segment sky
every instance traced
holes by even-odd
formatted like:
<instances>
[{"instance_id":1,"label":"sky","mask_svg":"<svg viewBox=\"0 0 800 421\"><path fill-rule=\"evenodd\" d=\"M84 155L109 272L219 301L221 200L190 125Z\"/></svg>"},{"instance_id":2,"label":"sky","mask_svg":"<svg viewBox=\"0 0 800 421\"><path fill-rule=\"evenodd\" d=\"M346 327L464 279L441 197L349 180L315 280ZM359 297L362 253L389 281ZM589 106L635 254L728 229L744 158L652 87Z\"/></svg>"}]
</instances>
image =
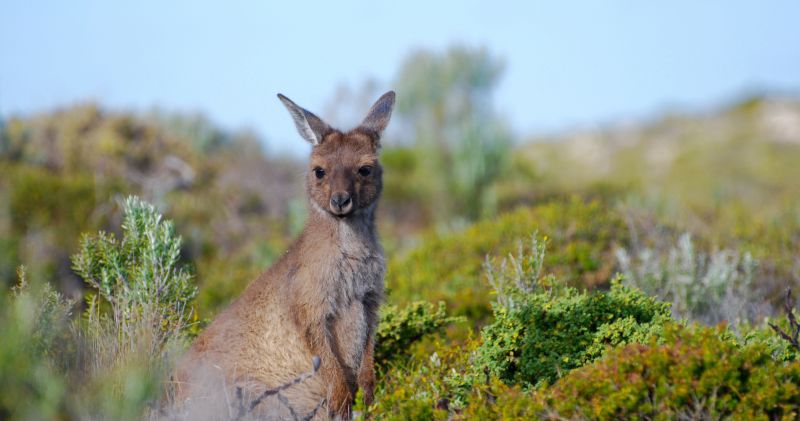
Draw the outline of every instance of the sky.
<instances>
[{"instance_id":1,"label":"sky","mask_svg":"<svg viewBox=\"0 0 800 421\"><path fill-rule=\"evenodd\" d=\"M760 1L498 1L338 1L334 2L204 1L0 1L0 116L25 115L92 100L113 109L147 111L156 108L179 112L201 112L226 130L252 129L265 140L268 152L301 153L307 149L275 94L281 92L304 107L321 115L340 85L358 88L369 77L389 88L406 56L417 49L441 51L454 44L487 48L507 65L494 97L495 108L507 118L516 134L523 137L647 118L664 111L709 109L752 93L769 92L798 95L800 87L800 1Z\"/></svg>"}]
</instances>

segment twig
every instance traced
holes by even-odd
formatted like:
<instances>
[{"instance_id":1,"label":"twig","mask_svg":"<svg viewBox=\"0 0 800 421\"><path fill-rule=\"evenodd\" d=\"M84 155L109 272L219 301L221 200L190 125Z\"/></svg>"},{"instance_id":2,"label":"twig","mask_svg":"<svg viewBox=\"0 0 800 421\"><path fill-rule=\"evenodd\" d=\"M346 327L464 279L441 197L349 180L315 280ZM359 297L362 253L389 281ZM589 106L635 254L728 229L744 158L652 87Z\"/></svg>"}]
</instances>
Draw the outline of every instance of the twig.
<instances>
[{"instance_id":1,"label":"twig","mask_svg":"<svg viewBox=\"0 0 800 421\"><path fill-rule=\"evenodd\" d=\"M769 326L785 340L789 342L796 350L800 351L800 324L798 322L794 313L795 303L791 293L791 288L788 288L784 307L789 323L789 333L788 333L776 325L769 322Z\"/></svg>"}]
</instances>

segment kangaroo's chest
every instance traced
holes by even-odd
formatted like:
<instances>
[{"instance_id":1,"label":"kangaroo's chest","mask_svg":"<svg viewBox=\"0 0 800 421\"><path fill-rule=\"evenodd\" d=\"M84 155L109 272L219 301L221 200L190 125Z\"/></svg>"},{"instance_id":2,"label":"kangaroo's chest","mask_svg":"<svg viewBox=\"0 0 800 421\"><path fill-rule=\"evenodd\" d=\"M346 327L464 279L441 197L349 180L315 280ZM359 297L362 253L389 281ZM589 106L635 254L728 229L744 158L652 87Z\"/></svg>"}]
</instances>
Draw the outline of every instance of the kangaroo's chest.
<instances>
[{"instance_id":1,"label":"kangaroo's chest","mask_svg":"<svg viewBox=\"0 0 800 421\"><path fill-rule=\"evenodd\" d=\"M368 249L345 251L329 275L333 277L331 284L335 286L332 290L332 313L334 317L334 327L335 333L344 363L355 371L359 368L361 361L370 333L376 326L369 326L378 322L369 314L377 311L376 306L383 294L383 281L385 269L384 257L380 250Z\"/></svg>"},{"instance_id":2,"label":"kangaroo's chest","mask_svg":"<svg viewBox=\"0 0 800 421\"><path fill-rule=\"evenodd\" d=\"M353 302L362 301L366 295L382 292L385 267L383 255L343 255L336 263L333 269L327 274L330 278L327 283L331 288L330 292L334 302L332 303L336 308L349 306Z\"/></svg>"},{"instance_id":3,"label":"kangaroo's chest","mask_svg":"<svg viewBox=\"0 0 800 421\"><path fill-rule=\"evenodd\" d=\"M383 252L376 238L343 225L339 231L338 240L334 252L330 254L332 258L324 275L329 296L334 311L342 309L362 300L369 294L375 294L382 295L385 269L385 262Z\"/></svg>"}]
</instances>

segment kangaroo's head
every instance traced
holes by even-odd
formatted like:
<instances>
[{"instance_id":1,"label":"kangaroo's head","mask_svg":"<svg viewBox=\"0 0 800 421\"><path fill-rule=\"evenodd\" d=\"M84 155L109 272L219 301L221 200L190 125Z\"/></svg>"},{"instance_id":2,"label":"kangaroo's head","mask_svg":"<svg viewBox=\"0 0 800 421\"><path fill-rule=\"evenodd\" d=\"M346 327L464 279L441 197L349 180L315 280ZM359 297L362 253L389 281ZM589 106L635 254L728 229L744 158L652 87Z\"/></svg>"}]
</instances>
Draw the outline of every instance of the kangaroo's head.
<instances>
[{"instance_id":1,"label":"kangaroo's head","mask_svg":"<svg viewBox=\"0 0 800 421\"><path fill-rule=\"evenodd\" d=\"M382 170L378 158L378 150L380 146L380 136L390 120L395 98L394 92L390 91L379 98L369 111L366 117L358 127L347 132L343 132L333 128L312 113L300 107L283 95L278 93L278 97L288 109L301 136L313 145L307 176L307 191L313 207L319 211L326 212L336 217L344 218L372 208L379 198L382 186Z\"/></svg>"}]
</instances>

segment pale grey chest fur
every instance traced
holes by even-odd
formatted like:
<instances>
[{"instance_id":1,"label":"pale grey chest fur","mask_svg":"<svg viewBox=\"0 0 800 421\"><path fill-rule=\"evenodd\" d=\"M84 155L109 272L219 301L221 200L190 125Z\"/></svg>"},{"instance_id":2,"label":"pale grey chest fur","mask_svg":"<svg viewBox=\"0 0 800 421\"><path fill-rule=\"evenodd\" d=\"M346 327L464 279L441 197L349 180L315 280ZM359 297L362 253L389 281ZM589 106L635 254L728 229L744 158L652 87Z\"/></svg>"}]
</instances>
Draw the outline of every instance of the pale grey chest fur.
<instances>
[{"instance_id":1,"label":"pale grey chest fur","mask_svg":"<svg viewBox=\"0 0 800 421\"><path fill-rule=\"evenodd\" d=\"M332 305L336 308L342 306L346 306L354 301L361 301L369 293L383 294L383 278L385 270L385 262L382 249L371 227L364 224L352 224L341 222L338 227L337 237L337 250L331 270L328 275L328 284L331 288Z\"/></svg>"},{"instance_id":2,"label":"pale grey chest fur","mask_svg":"<svg viewBox=\"0 0 800 421\"><path fill-rule=\"evenodd\" d=\"M344 363L354 370L358 369L370 331L375 326L369 326L370 321L364 304L365 300L379 301L383 293L383 279L385 271L385 263L382 250L375 236L365 228L360 231L358 227L342 224L339 233L339 255L330 274L329 285L333 286L332 291L333 302L331 302L334 319L336 320L334 328Z\"/></svg>"}]
</instances>

